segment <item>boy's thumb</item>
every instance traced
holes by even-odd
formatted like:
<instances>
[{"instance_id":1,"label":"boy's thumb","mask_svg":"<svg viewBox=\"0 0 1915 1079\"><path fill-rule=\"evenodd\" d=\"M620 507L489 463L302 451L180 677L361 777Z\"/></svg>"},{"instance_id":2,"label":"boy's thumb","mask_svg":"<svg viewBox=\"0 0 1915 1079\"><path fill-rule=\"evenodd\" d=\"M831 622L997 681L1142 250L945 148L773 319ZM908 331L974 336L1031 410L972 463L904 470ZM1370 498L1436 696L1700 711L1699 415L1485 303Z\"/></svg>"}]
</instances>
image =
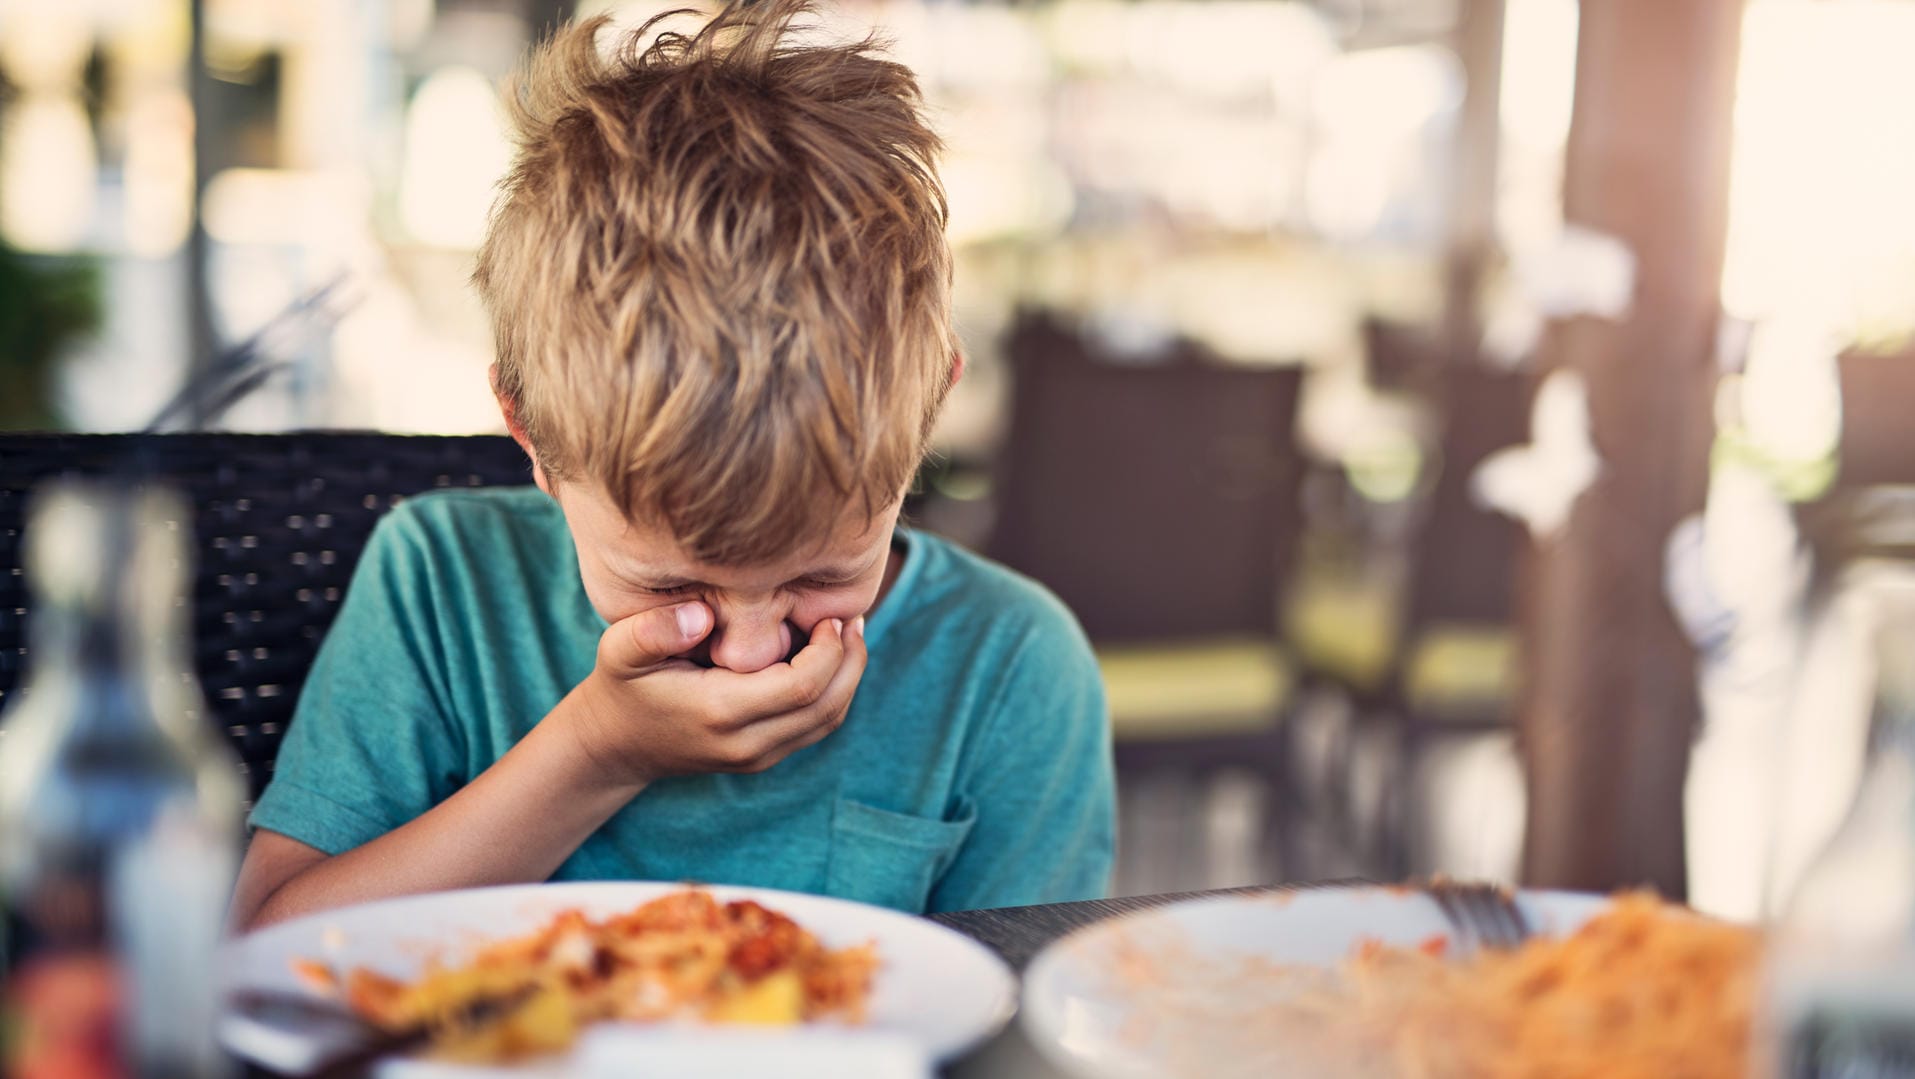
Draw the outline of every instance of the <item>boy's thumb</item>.
<instances>
[{"instance_id":1,"label":"boy's thumb","mask_svg":"<svg viewBox=\"0 0 1915 1079\"><path fill-rule=\"evenodd\" d=\"M602 658L619 667L635 671L654 666L686 651L705 637L711 626L711 611L701 602L691 601L671 606L651 609L622 620L608 631L606 644L611 646Z\"/></svg>"}]
</instances>

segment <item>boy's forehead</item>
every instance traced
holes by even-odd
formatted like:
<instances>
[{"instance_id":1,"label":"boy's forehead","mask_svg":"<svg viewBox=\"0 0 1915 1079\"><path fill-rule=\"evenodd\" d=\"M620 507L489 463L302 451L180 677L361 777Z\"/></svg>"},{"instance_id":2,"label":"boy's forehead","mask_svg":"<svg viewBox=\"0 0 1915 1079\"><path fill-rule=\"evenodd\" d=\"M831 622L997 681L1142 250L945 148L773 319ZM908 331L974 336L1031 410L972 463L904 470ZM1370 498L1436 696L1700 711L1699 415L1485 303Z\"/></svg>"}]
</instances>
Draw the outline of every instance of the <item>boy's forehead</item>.
<instances>
[{"instance_id":1,"label":"boy's forehead","mask_svg":"<svg viewBox=\"0 0 1915 1079\"><path fill-rule=\"evenodd\" d=\"M794 537L786 554L762 562L743 564L714 564L700 561L682 545L669 527L640 513L627 518L605 493L570 484L563 498L571 525L588 533L577 537L602 551L621 567L656 576L704 580L720 571L739 572L789 570L805 572L832 571L848 574L866 570L872 548L888 537L889 512L870 517L859 507L848 507L831 532L824 536Z\"/></svg>"},{"instance_id":2,"label":"boy's forehead","mask_svg":"<svg viewBox=\"0 0 1915 1079\"><path fill-rule=\"evenodd\" d=\"M715 563L700 561L667 533L632 528L613 541L620 560L638 572L658 577L715 582L736 575L770 575L796 577L811 574L853 576L869 568L874 537L864 529L849 537L842 535L804 542L794 542L788 554L759 562Z\"/></svg>"}]
</instances>

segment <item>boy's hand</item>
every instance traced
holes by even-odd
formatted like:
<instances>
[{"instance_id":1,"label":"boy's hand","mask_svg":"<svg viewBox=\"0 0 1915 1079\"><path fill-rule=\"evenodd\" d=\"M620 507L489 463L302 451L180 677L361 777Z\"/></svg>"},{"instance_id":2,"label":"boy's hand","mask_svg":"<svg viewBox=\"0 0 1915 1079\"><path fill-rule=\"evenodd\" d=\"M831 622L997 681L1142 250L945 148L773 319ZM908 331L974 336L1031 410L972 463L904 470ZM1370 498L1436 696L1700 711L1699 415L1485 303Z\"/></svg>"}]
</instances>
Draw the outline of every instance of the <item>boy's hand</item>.
<instances>
[{"instance_id":1,"label":"boy's hand","mask_svg":"<svg viewBox=\"0 0 1915 1079\"><path fill-rule=\"evenodd\" d=\"M808 644L790 660L750 674L701 667L678 657L701 642L713 628L711 611L696 601L646 611L615 623L600 637L595 670L577 690L579 705L568 717L581 746L610 784L641 784L669 775L761 771L835 731L845 716L867 661L862 616L847 624L832 618L813 626Z\"/></svg>"}]
</instances>

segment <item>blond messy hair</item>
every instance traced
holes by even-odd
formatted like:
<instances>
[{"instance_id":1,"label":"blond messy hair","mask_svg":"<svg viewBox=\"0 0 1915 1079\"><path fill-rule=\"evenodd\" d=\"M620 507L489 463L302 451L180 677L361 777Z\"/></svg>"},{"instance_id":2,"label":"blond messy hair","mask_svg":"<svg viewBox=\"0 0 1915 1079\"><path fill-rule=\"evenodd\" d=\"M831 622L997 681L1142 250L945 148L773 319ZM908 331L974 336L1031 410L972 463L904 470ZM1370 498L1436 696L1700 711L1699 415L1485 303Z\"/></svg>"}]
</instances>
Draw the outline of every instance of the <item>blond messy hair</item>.
<instances>
[{"instance_id":1,"label":"blond messy hair","mask_svg":"<svg viewBox=\"0 0 1915 1079\"><path fill-rule=\"evenodd\" d=\"M609 58L595 46L604 16L565 27L534 53L505 96L518 144L473 275L495 328L499 385L548 476L599 484L629 518L661 521L693 558L723 565L766 561L827 537L853 506L872 518L900 495L923 457L932 425L953 377L956 347L950 312L951 258L944 234L948 211L934 161L942 143L923 119L921 93L909 69L884 59L874 38L850 44L807 44L806 0L764 0L728 7L691 35L658 28L691 10L669 11L622 38Z\"/></svg>"}]
</instances>

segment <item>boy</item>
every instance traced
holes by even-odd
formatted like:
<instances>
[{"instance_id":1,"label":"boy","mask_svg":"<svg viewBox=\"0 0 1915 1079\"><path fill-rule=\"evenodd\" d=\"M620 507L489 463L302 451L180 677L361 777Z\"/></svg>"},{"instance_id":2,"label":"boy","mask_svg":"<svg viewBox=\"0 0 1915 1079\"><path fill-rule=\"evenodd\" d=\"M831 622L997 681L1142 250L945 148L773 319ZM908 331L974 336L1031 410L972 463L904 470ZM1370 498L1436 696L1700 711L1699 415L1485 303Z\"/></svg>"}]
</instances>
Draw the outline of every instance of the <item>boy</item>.
<instances>
[{"instance_id":1,"label":"boy","mask_svg":"<svg viewBox=\"0 0 1915 1079\"><path fill-rule=\"evenodd\" d=\"M242 927L372 898L449 888L551 879L692 879L822 892L918 912L1061 900L1101 895L1111 859L1113 816L1108 724L1095 662L1071 616L1036 586L930 536L896 528L900 502L961 363L952 326L945 204L913 75L862 45L808 46L792 30L803 0L730 8L692 36L641 29L608 61L594 47L602 18L563 31L535 55L510 101L520 143L474 274L496 329L494 385L508 428L533 459L535 487L432 494L401 504L376 529L306 687L271 785L258 805L233 911Z\"/></svg>"}]
</instances>

